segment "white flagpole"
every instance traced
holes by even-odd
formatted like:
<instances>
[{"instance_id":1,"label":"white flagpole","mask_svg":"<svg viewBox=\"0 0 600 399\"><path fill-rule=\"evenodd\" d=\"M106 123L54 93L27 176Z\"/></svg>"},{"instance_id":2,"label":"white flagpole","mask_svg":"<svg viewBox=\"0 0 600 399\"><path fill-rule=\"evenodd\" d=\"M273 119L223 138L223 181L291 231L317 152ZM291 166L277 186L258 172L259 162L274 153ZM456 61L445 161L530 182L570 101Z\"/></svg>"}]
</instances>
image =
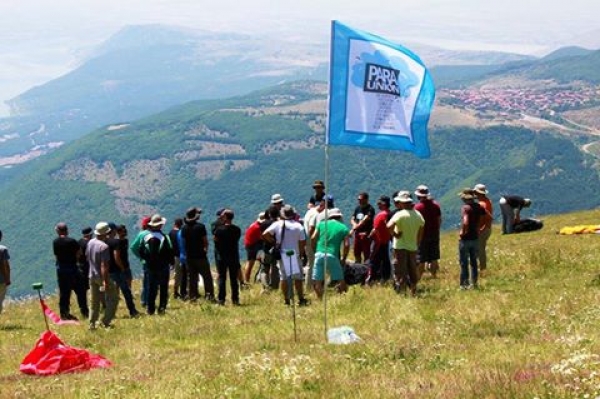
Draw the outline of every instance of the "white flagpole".
<instances>
[{"instance_id":1,"label":"white flagpole","mask_svg":"<svg viewBox=\"0 0 600 399\"><path fill-rule=\"evenodd\" d=\"M334 30L334 21L331 21L330 50L329 76L328 89L328 101L326 117L325 158L325 175L324 182L328 191L330 187L329 178L330 169L329 148L330 120L331 83L333 70L332 61L333 56ZM327 315L327 291L326 276L328 260L327 254L325 252L324 264L323 295L324 317L324 330L325 338L327 339L328 326ZM326 221L323 233L325 235L324 240L324 245L326 249L328 242L327 230L329 209L328 208L327 198L325 198L325 216L324 220Z\"/></svg>"}]
</instances>

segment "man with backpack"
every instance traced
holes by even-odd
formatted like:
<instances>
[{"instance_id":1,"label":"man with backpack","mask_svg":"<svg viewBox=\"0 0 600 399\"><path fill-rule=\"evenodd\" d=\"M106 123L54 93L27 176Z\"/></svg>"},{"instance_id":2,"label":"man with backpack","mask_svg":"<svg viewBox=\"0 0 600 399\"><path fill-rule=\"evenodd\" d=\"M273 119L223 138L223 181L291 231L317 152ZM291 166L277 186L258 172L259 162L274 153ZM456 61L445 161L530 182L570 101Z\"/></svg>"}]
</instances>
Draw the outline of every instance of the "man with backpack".
<instances>
[{"instance_id":1,"label":"man with backpack","mask_svg":"<svg viewBox=\"0 0 600 399\"><path fill-rule=\"evenodd\" d=\"M140 256L145 262L148 275L148 288L147 309L148 315L153 315L156 310L156 299L158 293L159 295L159 301L158 314L164 314L168 303L168 288L170 265L173 259L173 247L168 235L165 235L161 230L167 220L158 214L154 214L148 224L149 232L144 236L142 244L140 248Z\"/></svg>"}]
</instances>

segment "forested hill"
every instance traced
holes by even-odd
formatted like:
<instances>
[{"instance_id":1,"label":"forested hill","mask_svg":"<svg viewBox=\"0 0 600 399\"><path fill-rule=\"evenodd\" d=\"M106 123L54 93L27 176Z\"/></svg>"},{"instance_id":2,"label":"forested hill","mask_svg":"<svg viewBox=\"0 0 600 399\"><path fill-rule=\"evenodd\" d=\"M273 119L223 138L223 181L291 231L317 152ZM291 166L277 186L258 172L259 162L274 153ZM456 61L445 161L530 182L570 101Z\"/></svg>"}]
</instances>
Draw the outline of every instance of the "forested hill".
<instances>
[{"instance_id":1,"label":"forested hill","mask_svg":"<svg viewBox=\"0 0 600 399\"><path fill-rule=\"evenodd\" d=\"M244 228L268 205L271 194L278 192L303 214L310 194L312 180L325 178L324 134L326 93L325 83L295 82L226 101L203 101L190 103L133 123L107 126L30 163L23 177L6 188L0 202L0 225L5 234L4 242L11 250L14 275L13 295L26 293L31 282L39 279L52 288L55 281L51 243L54 236L53 226L59 221L68 222L74 235L83 227L104 220L127 223L134 235L140 216L159 211L171 221L192 205L204 208L203 220L210 223L217 208L232 207L236 214L235 221ZM356 204L356 193L367 190L373 198L402 189L413 190L419 184L427 184L444 208L444 228L451 228L458 223L460 203L456 194L461 188L481 182L487 184L495 203L502 192L529 196L535 202L530 212L537 215L593 208L599 204L600 181L592 159L586 158L570 138L546 132L507 126L494 126L485 128L441 127L432 130L430 137L432 157L423 161L409 153L342 147L330 147L330 171L327 191L335 196L337 205L348 218Z\"/></svg>"}]
</instances>

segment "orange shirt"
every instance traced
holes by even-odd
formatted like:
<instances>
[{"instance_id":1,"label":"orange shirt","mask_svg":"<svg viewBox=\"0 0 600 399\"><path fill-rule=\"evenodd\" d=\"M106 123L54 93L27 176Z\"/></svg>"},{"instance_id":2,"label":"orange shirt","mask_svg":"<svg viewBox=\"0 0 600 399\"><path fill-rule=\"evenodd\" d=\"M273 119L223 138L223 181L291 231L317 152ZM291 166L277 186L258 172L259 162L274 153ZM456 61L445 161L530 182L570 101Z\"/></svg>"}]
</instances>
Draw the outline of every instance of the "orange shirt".
<instances>
[{"instance_id":1,"label":"orange shirt","mask_svg":"<svg viewBox=\"0 0 600 399\"><path fill-rule=\"evenodd\" d=\"M479 205L486 211L486 215L480 218L479 226L480 230L485 227L486 228L491 228L493 217L493 209L491 201L488 197L478 198Z\"/></svg>"}]
</instances>

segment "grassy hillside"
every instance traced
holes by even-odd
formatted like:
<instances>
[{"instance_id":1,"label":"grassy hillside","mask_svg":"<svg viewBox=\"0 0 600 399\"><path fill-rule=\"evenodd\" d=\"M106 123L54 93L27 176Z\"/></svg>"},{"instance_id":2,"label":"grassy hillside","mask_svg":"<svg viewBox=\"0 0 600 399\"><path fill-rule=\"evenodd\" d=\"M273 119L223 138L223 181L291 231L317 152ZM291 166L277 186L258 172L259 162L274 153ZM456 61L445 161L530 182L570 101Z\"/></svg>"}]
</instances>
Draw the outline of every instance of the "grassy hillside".
<instances>
[{"instance_id":1,"label":"grassy hillside","mask_svg":"<svg viewBox=\"0 0 600 399\"><path fill-rule=\"evenodd\" d=\"M597 262L600 246L597 235L563 236L555 234L562 226L598 223L599 210L544 217L545 226L542 231L502 237L496 225L489 244L489 269L482 274L480 290L464 291L458 290L457 239L454 230L442 236L442 269L437 280L424 276L416 299L395 294L390 287L363 288L355 285L343 296L328 292L327 326L351 325L363 342L345 347L326 344L323 304L314 300L308 308L296 308L298 341L294 343L292 315L277 293L261 294L258 285L241 294L242 307L171 302L165 315L130 320L121 301L115 330L88 331L85 325L52 327L67 344L101 354L113 362L113 368L40 379L18 373L19 362L32 348L44 327L39 305L34 301L9 305L0 317L0 361L1 398L25 397L30 398L94 397L163 398L216 397L233 398L284 397L308 398L337 397L390 398L552 398L593 397L599 395L600 317L597 307L600 285ZM47 298L51 308L57 309L57 297Z\"/></svg>"},{"instance_id":2,"label":"grassy hillside","mask_svg":"<svg viewBox=\"0 0 600 399\"><path fill-rule=\"evenodd\" d=\"M322 95L315 83L294 83L221 103L215 101L191 103L131 124L104 128L29 164L21 178L5 187L6 196L0 197L0 225L5 235L4 242L11 250L15 274L13 296L26 292L32 279L40 279L52 290L55 283L51 242L54 237L53 226L60 221L67 221L74 236L85 226L104 220L127 223L135 232L137 221L144 215L160 212L171 221L193 205L204 207L204 222L211 222L215 211L222 206L235 209L237 223L244 228L268 205L271 194L278 192L303 215L314 179L323 179L325 174L324 133L324 110L318 111ZM591 160L587 159L569 138L512 127L499 126L484 129L440 128L431 132L432 158L423 161L408 153L341 147L330 148L330 178L327 191L335 196L337 205L347 215L353 212L357 192L369 191L373 199L400 189L414 190L418 184L428 184L444 208L444 228L455 226L459 219L456 211L460 205L456 193L464 187L485 181L496 202L501 194L521 194L534 199L533 214L545 214L592 208L599 204L596 194L600 189L600 180Z\"/></svg>"}]
</instances>

